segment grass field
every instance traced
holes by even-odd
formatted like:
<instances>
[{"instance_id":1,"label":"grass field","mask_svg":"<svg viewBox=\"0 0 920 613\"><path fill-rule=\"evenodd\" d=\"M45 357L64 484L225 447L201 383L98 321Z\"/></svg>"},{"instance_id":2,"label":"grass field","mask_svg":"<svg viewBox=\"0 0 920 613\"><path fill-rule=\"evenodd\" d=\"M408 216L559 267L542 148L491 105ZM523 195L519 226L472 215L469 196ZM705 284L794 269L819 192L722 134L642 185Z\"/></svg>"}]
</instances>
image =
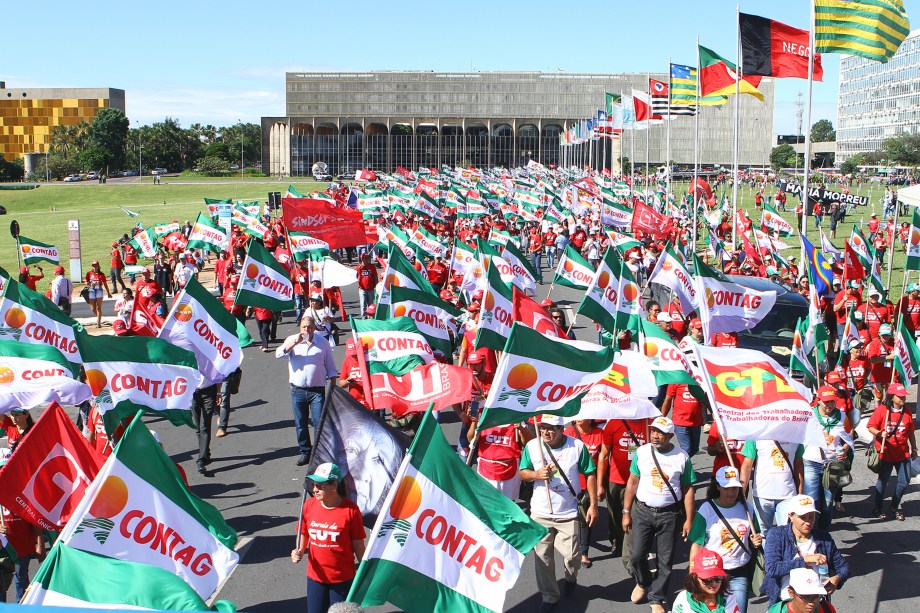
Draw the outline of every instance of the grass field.
<instances>
[{"instance_id":1,"label":"grass field","mask_svg":"<svg viewBox=\"0 0 920 613\"><path fill-rule=\"evenodd\" d=\"M17 191L0 191L0 204L8 209L4 221L18 220L23 236L58 246L65 267L69 267L67 226L69 220L80 220L81 229L83 272L87 270L91 261L97 258L102 264L102 269L107 272L111 242L130 230L138 222L145 227L175 219L181 223L186 219L194 220L199 212L204 211L204 198L227 198L266 201L268 191L284 191L290 183L301 193L308 193L326 185L310 182L247 177L245 181L222 178L205 178L167 177L161 185L153 185L146 176L142 184L130 179L103 185L93 182L47 184L35 190ZM860 207L838 227L838 239L831 241L841 249L854 223L866 223L873 211L881 216L880 202L885 188L878 184L862 186L853 192L871 198L869 207ZM7 231L0 236L0 264L13 274L18 270L16 243ZM901 294L902 273L905 256L898 248L894 254L891 299L896 300ZM754 191L743 185L739 190L739 205L758 224L760 217L754 206ZM818 244L818 236L811 218L807 234L812 243ZM140 213L138 217L130 218L118 206ZM687 184L677 183L674 188L677 193L683 193ZM795 226L792 211L782 215ZM799 246L798 237L792 237L786 242ZM50 279L52 267L43 265L46 274ZM45 281L38 287L42 292L48 287ZM799 256L790 249L785 254ZM791 198L788 203L791 209L795 206ZM883 270L883 278L887 279L887 270ZM823 228L829 233L826 220ZM897 221L909 221L909 216Z\"/></svg>"}]
</instances>

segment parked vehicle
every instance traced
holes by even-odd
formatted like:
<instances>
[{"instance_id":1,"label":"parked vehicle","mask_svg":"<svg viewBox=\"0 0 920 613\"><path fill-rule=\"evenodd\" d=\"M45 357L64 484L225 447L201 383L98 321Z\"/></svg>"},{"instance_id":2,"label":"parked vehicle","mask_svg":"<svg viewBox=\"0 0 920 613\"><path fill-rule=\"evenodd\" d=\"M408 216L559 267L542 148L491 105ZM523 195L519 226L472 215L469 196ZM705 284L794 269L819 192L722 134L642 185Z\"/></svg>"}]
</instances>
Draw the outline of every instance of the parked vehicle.
<instances>
[{"instance_id":1,"label":"parked vehicle","mask_svg":"<svg viewBox=\"0 0 920 613\"><path fill-rule=\"evenodd\" d=\"M78 182L82 180L82 177L78 174L73 174L64 178L63 182Z\"/></svg>"},{"instance_id":2,"label":"parked vehicle","mask_svg":"<svg viewBox=\"0 0 920 613\"><path fill-rule=\"evenodd\" d=\"M90 171L86 176L86 180L96 180L99 178L99 174L95 171Z\"/></svg>"}]
</instances>

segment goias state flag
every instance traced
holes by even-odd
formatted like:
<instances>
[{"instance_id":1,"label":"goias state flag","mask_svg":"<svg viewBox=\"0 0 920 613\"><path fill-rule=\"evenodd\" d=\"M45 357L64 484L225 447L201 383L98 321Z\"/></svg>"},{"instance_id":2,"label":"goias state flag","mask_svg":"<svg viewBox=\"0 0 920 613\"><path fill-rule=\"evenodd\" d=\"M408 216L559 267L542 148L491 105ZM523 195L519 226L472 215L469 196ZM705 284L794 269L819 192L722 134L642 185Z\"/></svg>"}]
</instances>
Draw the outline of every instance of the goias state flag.
<instances>
[{"instance_id":1,"label":"goias state flag","mask_svg":"<svg viewBox=\"0 0 920 613\"><path fill-rule=\"evenodd\" d=\"M175 465L138 416L131 423L94 480L59 538L59 544L100 556L157 567L180 577L203 599L208 599L229 575L240 559L236 552L237 534L225 521L217 509L192 493L185 485Z\"/></svg>"},{"instance_id":2,"label":"goias state flag","mask_svg":"<svg viewBox=\"0 0 920 613\"><path fill-rule=\"evenodd\" d=\"M193 394L203 381L194 352L181 348L164 339L144 337L90 336L81 334L77 340L83 357L87 380L108 432L122 419L140 411L149 412L164 417L174 424L193 426L191 411Z\"/></svg>"},{"instance_id":3,"label":"goias state flag","mask_svg":"<svg viewBox=\"0 0 920 613\"><path fill-rule=\"evenodd\" d=\"M699 45L700 70L699 77L700 93L702 97L717 95L727 96L735 94L736 83L738 79L736 66L709 49ZM739 87L739 93L752 95L764 102L764 96L757 88L762 78L758 75L750 75L744 74L740 82Z\"/></svg>"},{"instance_id":4,"label":"goias state flag","mask_svg":"<svg viewBox=\"0 0 920 613\"><path fill-rule=\"evenodd\" d=\"M264 308L278 311L293 308L293 285L288 273L269 251L257 241L251 241L242 268L243 273L235 297L235 304Z\"/></svg>"},{"instance_id":5,"label":"goias state flag","mask_svg":"<svg viewBox=\"0 0 920 613\"><path fill-rule=\"evenodd\" d=\"M774 440L779 442L826 445L820 426L813 418L810 392L769 356L755 350L708 347L692 343L703 380L703 388L707 393L721 432L728 438L739 440Z\"/></svg>"},{"instance_id":6,"label":"goias state flag","mask_svg":"<svg viewBox=\"0 0 920 613\"><path fill-rule=\"evenodd\" d=\"M467 613L502 612L506 594L516 583L526 556L546 533L546 529L532 520L512 501L493 487L460 459L445 438L430 410L425 416L401 465L373 530L347 599L364 607L390 603L409 613L429 613L433 611L455 611Z\"/></svg>"},{"instance_id":7,"label":"goias state flag","mask_svg":"<svg viewBox=\"0 0 920 613\"><path fill-rule=\"evenodd\" d=\"M739 13L739 22L743 71L745 75L755 75L779 78L808 78L808 57L810 46L810 32L777 21L754 15ZM823 72L820 54L815 54L813 73L813 81L823 81Z\"/></svg>"},{"instance_id":8,"label":"goias state flag","mask_svg":"<svg viewBox=\"0 0 920 613\"><path fill-rule=\"evenodd\" d=\"M52 548L30 585L22 604L81 609L140 609L144 610L195 611L217 610L229 613L235 611L235 607L227 601L216 601L212 610L191 586L171 572L145 564L104 557L62 545Z\"/></svg>"},{"instance_id":9,"label":"goias state flag","mask_svg":"<svg viewBox=\"0 0 920 613\"><path fill-rule=\"evenodd\" d=\"M0 414L19 408L27 409L52 401L70 405L77 405L92 397L89 386L75 379L80 371L65 358L61 352L51 346L16 342L12 340L0 340Z\"/></svg>"},{"instance_id":10,"label":"goias state flag","mask_svg":"<svg viewBox=\"0 0 920 613\"><path fill-rule=\"evenodd\" d=\"M578 413L581 397L610 371L616 349L582 341L573 341L548 337L516 321L512 327L493 380L477 430L519 422L541 413L572 416Z\"/></svg>"},{"instance_id":11,"label":"goias state flag","mask_svg":"<svg viewBox=\"0 0 920 613\"><path fill-rule=\"evenodd\" d=\"M58 403L54 402L41 415L18 444L16 451L0 470L0 504L9 509L15 509L18 516L45 530L60 531L71 517L102 465L102 459L89 444Z\"/></svg>"}]
</instances>

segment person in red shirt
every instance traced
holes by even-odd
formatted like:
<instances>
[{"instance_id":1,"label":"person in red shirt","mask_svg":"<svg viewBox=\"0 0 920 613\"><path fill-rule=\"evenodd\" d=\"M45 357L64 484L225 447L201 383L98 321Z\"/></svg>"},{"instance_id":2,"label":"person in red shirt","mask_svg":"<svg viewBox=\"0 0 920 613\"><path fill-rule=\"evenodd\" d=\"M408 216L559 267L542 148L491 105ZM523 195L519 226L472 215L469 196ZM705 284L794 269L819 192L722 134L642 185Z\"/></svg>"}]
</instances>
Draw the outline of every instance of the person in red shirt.
<instances>
[{"instance_id":1,"label":"person in red shirt","mask_svg":"<svg viewBox=\"0 0 920 613\"><path fill-rule=\"evenodd\" d=\"M719 333L712 335L711 341L711 345L715 347L724 347L733 348L738 346L738 335L734 332L729 332L727 333Z\"/></svg>"},{"instance_id":2,"label":"person in red shirt","mask_svg":"<svg viewBox=\"0 0 920 613\"><path fill-rule=\"evenodd\" d=\"M91 262L91 269L86 273L85 280L89 291L88 300L93 313L97 319L97 328L102 327L102 311L103 289L110 299L112 296L108 286L106 275L102 272L98 261Z\"/></svg>"},{"instance_id":3,"label":"person in red shirt","mask_svg":"<svg viewBox=\"0 0 920 613\"><path fill-rule=\"evenodd\" d=\"M587 239L587 235L580 225L575 227L576 229L571 239L571 243L576 250L580 253L582 253L582 249Z\"/></svg>"},{"instance_id":4,"label":"person in red shirt","mask_svg":"<svg viewBox=\"0 0 920 613\"><path fill-rule=\"evenodd\" d=\"M626 486L630 473L630 466L636 450L648 441L647 429L651 419L622 420L613 418L605 424L601 452L598 463L598 498L607 497L609 532L613 549L612 557L621 556L625 569L631 571L629 538L624 539L625 533L622 529L622 516Z\"/></svg>"},{"instance_id":5,"label":"person in red shirt","mask_svg":"<svg viewBox=\"0 0 920 613\"><path fill-rule=\"evenodd\" d=\"M123 261L125 266L132 266L138 264L138 254L136 249L131 244L124 242L123 245ZM135 281L135 274L128 274L129 283L133 284ZM123 241L127 240L126 237Z\"/></svg>"},{"instance_id":6,"label":"person in red shirt","mask_svg":"<svg viewBox=\"0 0 920 613\"><path fill-rule=\"evenodd\" d=\"M360 263L356 270L358 279L359 297L360 308L362 313L366 311L367 306L376 302L375 290L379 279L377 270L367 253L363 253L360 258Z\"/></svg>"},{"instance_id":7,"label":"person in red shirt","mask_svg":"<svg viewBox=\"0 0 920 613\"><path fill-rule=\"evenodd\" d=\"M543 244L547 258L548 267L551 269L555 269L556 257L556 251L555 242L558 235L551 228L543 234L542 239Z\"/></svg>"},{"instance_id":8,"label":"person in red shirt","mask_svg":"<svg viewBox=\"0 0 920 613\"><path fill-rule=\"evenodd\" d=\"M240 277L236 272L232 272L228 277L227 284L223 294L221 300L227 310L243 324L246 320L246 306L235 304L236 290Z\"/></svg>"},{"instance_id":9,"label":"person in red shirt","mask_svg":"<svg viewBox=\"0 0 920 613\"><path fill-rule=\"evenodd\" d=\"M528 428L518 423L483 429L478 432L477 448L478 452L477 473L513 501L520 497L521 478L518 469L524 446L533 436ZM478 420L478 414L470 414L471 426L468 430L467 436L470 443L477 437L476 427Z\"/></svg>"},{"instance_id":10,"label":"person in red shirt","mask_svg":"<svg viewBox=\"0 0 920 613\"><path fill-rule=\"evenodd\" d=\"M40 565L46 555L44 537L40 528L4 507L0 507L0 512L3 520L0 524L0 535L7 539L18 557L12 577L14 582L17 602L22 599L29 584L29 565L33 559L38 559ZM3 591L0 595L0 602L6 602L6 591L9 584L4 582L2 586Z\"/></svg>"},{"instance_id":11,"label":"person in red shirt","mask_svg":"<svg viewBox=\"0 0 920 613\"><path fill-rule=\"evenodd\" d=\"M448 279L449 271L441 256L436 256L434 260L427 266L428 279L437 293L440 293Z\"/></svg>"},{"instance_id":12,"label":"person in red shirt","mask_svg":"<svg viewBox=\"0 0 920 613\"><path fill-rule=\"evenodd\" d=\"M308 553L307 574L307 612L325 612L332 604L345 601L356 573L356 560L361 560L364 554L366 533L358 506L345 496L346 489L341 469L333 463L323 463L308 478L312 483L313 496L304 502L299 520L297 545L291 553L292 563L299 563Z\"/></svg>"},{"instance_id":13,"label":"person in red shirt","mask_svg":"<svg viewBox=\"0 0 920 613\"><path fill-rule=\"evenodd\" d=\"M593 462L598 465L600 453L603 445L604 435L603 429L597 427L595 421L590 420L577 420L568 426L564 431L566 435L580 440L585 446ZM591 532L591 526L582 526L580 532L581 565L587 568L591 568L593 564L589 556ZM587 480L584 474L579 473L582 491L587 490ZM598 490L602 489L602 485L598 483Z\"/></svg>"},{"instance_id":14,"label":"person in red shirt","mask_svg":"<svg viewBox=\"0 0 920 613\"><path fill-rule=\"evenodd\" d=\"M847 318L851 311L857 309L862 303L860 287L859 281L852 280L848 282L848 288L840 291L835 295L833 307L836 319L837 335L838 339L842 339Z\"/></svg>"},{"instance_id":15,"label":"person in red shirt","mask_svg":"<svg viewBox=\"0 0 920 613\"><path fill-rule=\"evenodd\" d=\"M227 276L231 263L228 252L223 250L219 255L215 262L214 269L215 281L218 292L218 296L222 295L227 281Z\"/></svg>"},{"instance_id":16,"label":"person in red shirt","mask_svg":"<svg viewBox=\"0 0 920 613\"><path fill-rule=\"evenodd\" d=\"M675 294L672 298L671 302L664 308L664 312L668 313L672 317L671 327L677 335L678 340L682 339L687 333L687 322L694 317L693 313L687 316L683 313L680 301L680 297Z\"/></svg>"},{"instance_id":17,"label":"person in red shirt","mask_svg":"<svg viewBox=\"0 0 920 613\"><path fill-rule=\"evenodd\" d=\"M744 458L741 453L745 441L728 438L723 438L720 434L717 420L711 424L707 437L707 443L706 450L709 455L713 457L713 466L712 473L715 474L720 468L730 465L729 454L737 469L742 465Z\"/></svg>"},{"instance_id":18,"label":"person in red shirt","mask_svg":"<svg viewBox=\"0 0 920 613\"><path fill-rule=\"evenodd\" d=\"M888 402L878 405L869 420L867 426L869 433L875 438L874 445L880 456L878 479L875 486L875 505L872 514L880 519L886 519L887 515L882 510L884 495L893 469L897 473L897 483L894 494L891 500L890 511L900 522L905 518L900 506L901 499L910 480L910 462L918 456L913 416L906 406L907 391L902 384L892 384L887 387Z\"/></svg>"},{"instance_id":19,"label":"person in red shirt","mask_svg":"<svg viewBox=\"0 0 920 613\"><path fill-rule=\"evenodd\" d=\"M885 232L876 232L874 239L871 239L875 248L877 256L877 261L878 261L884 264L885 260L886 251L889 245L887 236Z\"/></svg>"},{"instance_id":20,"label":"person in red shirt","mask_svg":"<svg viewBox=\"0 0 920 613\"><path fill-rule=\"evenodd\" d=\"M920 283L913 283L908 286L908 293L900 298L898 305L897 312L908 331L915 336L920 329Z\"/></svg>"},{"instance_id":21,"label":"person in red shirt","mask_svg":"<svg viewBox=\"0 0 920 613\"><path fill-rule=\"evenodd\" d=\"M300 320L308 305L307 304L310 292L310 272L307 259L302 259L297 261L290 274L293 286L295 310L295 323L299 325Z\"/></svg>"},{"instance_id":22,"label":"person in red shirt","mask_svg":"<svg viewBox=\"0 0 920 613\"><path fill-rule=\"evenodd\" d=\"M874 236L877 232L879 227L879 221L876 214L872 213L870 219L868 223L869 237L868 237L870 241L873 240Z\"/></svg>"},{"instance_id":23,"label":"person in red shirt","mask_svg":"<svg viewBox=\"0 0 920 613\"><path fill-rule=\"evenodd\" d=\"M890 324L891 320L891 313L887 305L881 303L881 293L875 289L869 291L869 301L859 306L857 310L863 314L863 318L868 327L869 335L872 339L876 338L879 334L880 327L884 324Z\"/></svg>"},{"instance_id":24,"label":"person in red shirt","mask_svg":"<svg viewBox=\"0 0 920 613\"><path fill-rule=\"evenodd\" d=\"M363 385L363 373L356 352L356 345L353 339L346 340L346 354L340 369L340 385L343 389L347 390L350 395L367 408L371 408L366 398ZM378 413L385 413L385 411L379 411Z\"/></svg>"},{"instance_id":25,"label":"person in red shirt","mask_svg":"<svg viewBox=\"0 0 920 613\"><path fill-rule=\"evenodd\" d=\"M699 450L701 434L701 430L703 423L703 407L701 402L690 393L689 387L685 384L669 384L666 393L661 409L662 415L671 417L675 427L675 433L679 446L692 458Z\"/></svg>"},{"instance_id":26,"label":"person in red shirt","mask_svg":"<svg viewBox=\"0 0 920 613\"><path fill-rule=\"evenodd\" d=\"M112 283L112 291L118 292L118 285L121 284L122 291L127 288L122 278L122 271L124 268L124 264L120 248L118 242L113 242L112 246L110 268L110 276Z\"/></svg>"},{"instance_id":27,"label":"person in red shirt","mask_svg":"<svg viewBox=\"0 0 920 613\"><path fill-rule=\"evenodd\" d=\"M881 325L879 329L879 337L872 340L866 350L866 356L870 364L870 372L876 391L876 398L881 399L882 393L892 380L892 373L894 354L894 343L891 326L887 323Z\"/></svg>"},{"instance_id":28,"label":"person in red shirt","mask_svg":"<svg viewBox=\"0 0 920 613\"><path fill-rule=\"evenodd\" d=\"M38 281L44 278L43 271L40 266L36 266L39 272L38 276L30 274L30 266L26 265L21 267L18 281L33 291L37 291L37 281Z\"/></svg>"}]
</instances>

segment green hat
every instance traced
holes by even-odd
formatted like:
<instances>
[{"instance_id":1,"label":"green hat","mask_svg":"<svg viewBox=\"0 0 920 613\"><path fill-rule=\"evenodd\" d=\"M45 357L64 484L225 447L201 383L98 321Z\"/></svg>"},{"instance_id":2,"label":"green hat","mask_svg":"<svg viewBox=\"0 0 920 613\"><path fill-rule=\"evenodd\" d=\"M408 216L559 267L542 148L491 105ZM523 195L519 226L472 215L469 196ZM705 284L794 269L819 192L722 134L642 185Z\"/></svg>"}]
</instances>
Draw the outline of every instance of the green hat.
<instances>
[{"instance_id":1,"label":"green hat","mask_svg":"<svg viewBox=\"0 0 920 613\"><path fill-rule=\"evenodd\" d=\"M323 483L329 481L341 481L342 477L342 473L340 468L336 464L327 462L319 465L312 475L308 475L308 478L317 483Z\"/></svg>"}]
</instances>

